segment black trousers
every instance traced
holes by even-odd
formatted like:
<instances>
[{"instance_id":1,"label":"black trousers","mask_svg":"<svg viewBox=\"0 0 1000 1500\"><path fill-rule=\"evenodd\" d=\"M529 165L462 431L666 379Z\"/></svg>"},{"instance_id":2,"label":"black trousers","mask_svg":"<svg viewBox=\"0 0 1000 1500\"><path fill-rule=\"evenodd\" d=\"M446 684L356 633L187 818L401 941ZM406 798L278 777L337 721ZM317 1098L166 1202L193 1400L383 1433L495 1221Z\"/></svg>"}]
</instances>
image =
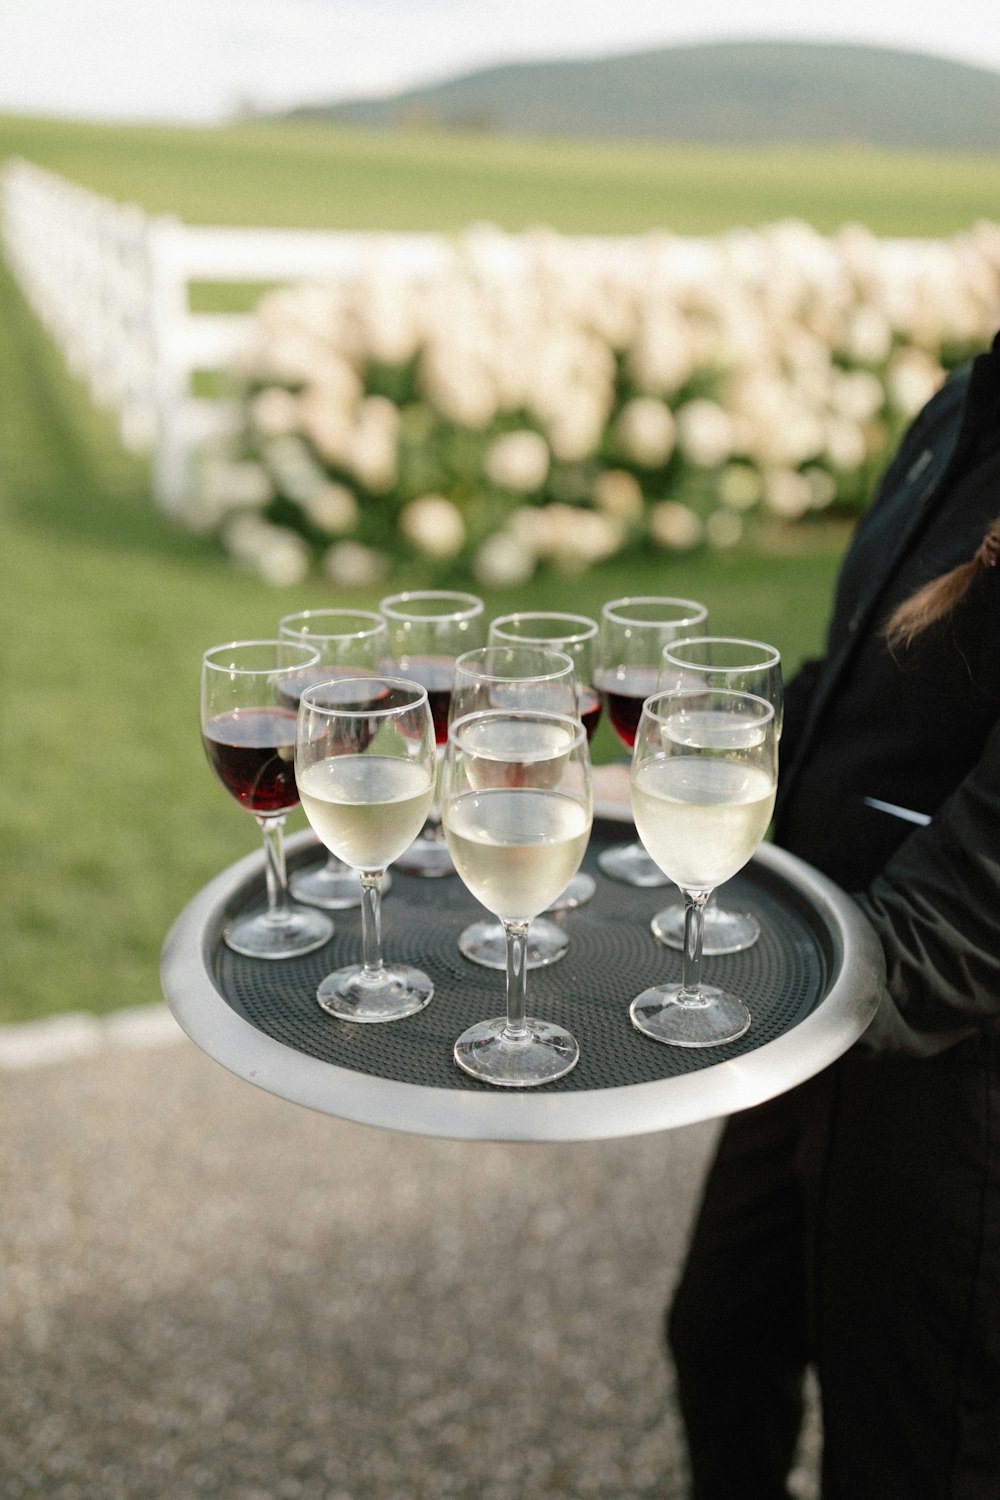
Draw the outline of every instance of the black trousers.
<instances>
[{"instance_id":1,"label":"black trousers","mask_svg":"<svg viewBox=\"0 0 1000 1500\"><path fill-rule=\"evenodd\" d=\"M666 1321L691 1461L694 1500L788 1500L787 1479L800 1429L803 1372L812 1362L820 1380L824 1428L823 1500L1000 1500L1000 1091L997 1040L986 1038L926 1060L870 1060L852 1053L814 1080L727 1123L705 1189L685 1268Z\"/></svg>"}]
</instances>

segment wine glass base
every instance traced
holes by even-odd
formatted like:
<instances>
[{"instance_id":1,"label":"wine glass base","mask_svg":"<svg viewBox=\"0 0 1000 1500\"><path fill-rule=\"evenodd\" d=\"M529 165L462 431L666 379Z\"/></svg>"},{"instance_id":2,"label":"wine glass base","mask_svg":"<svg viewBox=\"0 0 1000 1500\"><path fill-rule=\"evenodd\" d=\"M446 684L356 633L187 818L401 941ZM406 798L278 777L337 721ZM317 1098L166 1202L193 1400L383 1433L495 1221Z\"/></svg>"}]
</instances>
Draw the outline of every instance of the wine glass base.
<instances>
[{"instance_id":1,"label":"wine glass base","mask_svg":"<svg viewBox=\"0 0 1000 1500\"><path fill-rule=\"evenodd\" d=\"M463 930L458 939L459 950L467 959L484 967L505 970L507 962L507 944L503 923L483 920L474 923ZM563 957L569 945L568 936L558 925L537 917L528 927L526 965L529 970L550 965Z\"/></svg>"},{"instance_id":2,"label":"wine glass base","mask_svg":"<svg viewBox=\"0 0 1000 1500\"><path fill-rule=\"evenodd\" d=\"M278 920L263 914L239 919L231 923L223 933L224 942L231 950L245 956L271 960L300 956L316 950L329 941L334 932L334 923L317 911L291 908Z\"/></svg>"},{"instance_id":3,"label":"wine glass base","mask_svg":"<svg viewBox=\"0 0 1000 1500\"><path fill-rule=\"evenodd\" d=\"M560 895L545 911L550 912L560 912L576 909L590 901L596 892L596 883L590 875L584 872L578 872Z\"/></svg>"},{"instance_id":4,"label":"wine glass base","mask_svg":"<svg viewBox=\"0 0 1000 1500\"><path fill-rule=\"evenodd\" d=\"M331 869L327 864L319 867L297 872L290 877L289 890L294 899L305 904L327 910L344 910L360 906L362 898L360 878L357 872L345 867ZM391 876L386 872L382 876L381 889L383 896L391 886Z\"/></svg>"},{"instance_id":5,"label":"wine glass base","mask_svg":"<svg viewBox=\"0 0 1000 1500\"><path fill-rule=\"evenodd\" d=\"M713 986L702 986L699 1001L682 1001L680 984L648 988L632 1001L629 1014L635 1029L659 1042L690 1048L718 1045L736 1040L746 1032L751 1022L750 1014L742 1000Z\"/></svg>"},{"instance_id":6,"label":"wine glass base","mask_svg":"<svg viewBox=\"0 0 1000 1500\"><path fill-rule=\"evenodd\" d=\"M704 909L702 956L718 956L743 951L753 946L760 937L760 924L750 913L734 911L710 902ZM685 910L682 900L655 914L651 921L651 929L655 938L665 946L683 951L684 945Z\"/></svg>"},{"instance_id":7,"label":"wine glass base","mask_svg":"<svg viewBox=\"0 0 1000 1500\"><path fill-rule=\"evenodd\" d=\"M529 1033L522 1039L507 1036L507 1018L499 1018L471 1026L456 1040L453 1053L456 1064L471 1076L498 1087L533 1087L550 1082L568 1073L578 1062L579 1049L575 1039L564 1029L551 1023L528 1018L525 1023Z\"/></svg>"},{"instance_id":8,"label":"wine glass base","mask_svg":"<svg viewBox=\"0 0 1000 1500\"><path fill-rule=\"evenodd\" d=\"M598 858L598 864L604 874L628 884L641 887L655 887L667 885L671 883L647 853L640 843L635 842L627 845L617 845L603 851Z\"/></svg>"},{"instance_id":9,"label":"wine glass base","mask_svg":"<svg viewBox=\"0 0 1000 1500\"><path fill-rule=\"evenodd\" d=\"M361 966L356 965L329 973L317 989L317 1001L324 1011L340 1019L362 1023L382 1023L404 1018L423 1009L433 996L433 983L423 971L406 965L397 965L381 969L372 977L366 976Z\"/></svg>"},{"instance_id":10,"label":"wine glass base","mask_svg":"<svg viewBox=\"0 0 1000 1500\"><path fill-rule=\"evenodd\" d=\"M393 863L405 873L426 878L438 878L454 874L455 869L446 841L420 837Z\"/></svg>"}]
</instances>

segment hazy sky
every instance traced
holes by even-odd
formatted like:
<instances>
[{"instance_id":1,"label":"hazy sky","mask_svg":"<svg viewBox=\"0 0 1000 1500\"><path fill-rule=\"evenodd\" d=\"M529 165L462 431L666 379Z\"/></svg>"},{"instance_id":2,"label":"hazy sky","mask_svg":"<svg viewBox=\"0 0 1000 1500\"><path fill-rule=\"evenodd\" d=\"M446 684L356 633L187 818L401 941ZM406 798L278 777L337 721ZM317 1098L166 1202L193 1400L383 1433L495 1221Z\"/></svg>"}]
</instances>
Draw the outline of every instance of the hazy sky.
<instances>
[{"instance_id":1,"label":"hazy sky","mask_svg":"<svg viewBox=\"0 0 1000 1500\"><path fill-rule=\"evenodd\" d=\"M501 61L630 51L658 45L740 38L804 39L878 43L952 57L1000 72L1000 31L988 0L810 0L616 0L329 0L121 0L0 0L0 111L115 119L209 122L224 118L245 100L263 109L386 91Z\"/></svg>"}]
</instances>

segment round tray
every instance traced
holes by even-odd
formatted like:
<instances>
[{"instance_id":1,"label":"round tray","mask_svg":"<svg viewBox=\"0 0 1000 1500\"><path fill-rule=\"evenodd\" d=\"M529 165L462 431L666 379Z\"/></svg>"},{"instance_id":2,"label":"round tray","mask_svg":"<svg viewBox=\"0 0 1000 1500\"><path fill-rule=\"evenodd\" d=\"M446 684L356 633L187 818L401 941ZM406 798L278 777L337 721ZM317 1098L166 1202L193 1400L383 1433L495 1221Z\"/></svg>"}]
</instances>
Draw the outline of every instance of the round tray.
<instances>
[{"instance_id":1,"label":"round tray","mask_svg":"<svg viewBox=\"0 0 1000 1500\"><path fill-rule=\"evenodd\" d=\"M504 1013L504 974L466 961L456 947L462 928L485 914L457 878L423 879L394 872L383 906L383 938L386 957L422 966L435 982L435 996L426 1010L393 1024L363 1025L331 1019L315 1002L316 985L329 970L360 958L360 912L336 912L336 932L327 947L297 960L264 961L239 957L222 943L221 931L235 913L264 905L264 855L248 856L212 881L181 913L167 937L160 966L164 995L179 1024L196 1044L231 1071L278 1096L359 1123L459 1139L562 1141L618 1137L683 1126L755 1105L810 1077L845 1051L871 1022L885 980L879 940L856 904L809 865L765 844L744 871L719 892L723 900L755 913L763 930L757 944L742 953L704 960L704 977L740 992L753 1014L750 1030L735 1043L695 1050L660 1044L634 1030L627 1010L632 997L648 985L679 977L681 955L656 943L649 928L652 915L679 896L673 886L639 890L603 877L596 862L601 849L635 836L630 821L598 816L583 867L596 877L595 898L563 919L571 942L563 960L528 972L528 1012L566 1024L580 1043L580 1061L569 1075L540 1089L500 1090L467 1077L452 1061L452 1042L471 1022ZM289 869L326 858L310 830L286 841Z\"/></svg>"}]
</instances>

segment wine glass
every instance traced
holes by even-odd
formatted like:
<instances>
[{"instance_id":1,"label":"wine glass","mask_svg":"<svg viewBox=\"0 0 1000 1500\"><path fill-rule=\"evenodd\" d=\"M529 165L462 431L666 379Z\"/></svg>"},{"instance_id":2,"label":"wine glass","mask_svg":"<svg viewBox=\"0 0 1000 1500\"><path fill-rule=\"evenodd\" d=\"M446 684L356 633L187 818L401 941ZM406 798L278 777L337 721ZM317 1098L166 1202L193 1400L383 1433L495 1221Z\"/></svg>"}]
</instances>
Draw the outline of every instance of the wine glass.
<instances>
[{"instance_id":1,"label":"wine glass","mask_svg":"<svg viewBox=\"0 0 1000 1500\"><path fill-rule=\"evenodd\" d=\"M681 982L649 988L633 1000L629 1013L636 1028L654 1039L692 1048L714 1045L738 1039L750 1025L750 1014L742 998L701 982L702 928L705 905L712 890L744 867L764 837L773 811L777 772L775 710L769 702L750 694L711 688L698 692L675 690L655 694L644 704L635 740L631 772L631 803L639 837L656 863L681 889L686 906Z\"/></svg>"},{"instance_id":2,"label":"wine glass","mask_svg":"<svg viewBox=\"0 0 1000 1500\"><path fill-rule=\"evenodd\" d=\"M600 718L602 706L601 698L594 685L596 646L599 630L597 622L587 616L555 611L526 611L506 615L493 620L489 626L488 639L490 643L532 643L566 652L573 660L577 680L578 712L587 734L588 742L592 741ZM579 908L593 897L596 887L594 880L587 872L579 871L549 909L556 912Z\"/></svg>"},{"instance_id":3,"label":"wine glass","mask_svg":"<svg viewBox=\"0 0 1000 1500\"><path fill-rule=\"evenodd\" d=\"M331 920L319 912L292 906L288 900L282 833L285 816L299 804L294 774L295 709L284 688L290 673L315 669L319 656L314 647L275 639L230 642L204 651L201 670L200 709L202 740L211 768L232 797L256 817L264 839L267 912L233 919L224 930L223 937L229 948L245 956L273 959L302 955L324 945L334 933Z\"/></svg>"},{"instance_id":4,"label":"wine glass","mask_svg":"<svg viewBox=\"0 0 1000 1500\"><path fill-rule=\"evenodd\" d=\"M456 1064L474 1077L502 1087L532 1087L565 1075L578 1061L578 1044L564 1027L526 1016L526 948L529 924L566 885L584 857L592 821L592 793L589 754L585 730L577 717L530 710L501 709L472 714L452 722L442 776L442 811L445 833L458 873L470 892L502 921L506 936L507 1016L472 1025L453 1046Z\"/></svg>"},{"instance_id":5,"label":"wine glass","mask_svg":"<svg viewBox=\"0 0 1000 1500\"><path fill-rule=\"evenodd\" d=\"M573 661L566 653L537 645L499 642L461 654L456 660L450 717L452 721L478 711L510 708L554 712L573 718L577 713L578 693ZM471 924L459 935L458 946L464 956L487 967L505 969L507 962L507 942L502 922L486 919ZM530 924L527 943L527 967L532 968L548 965L565 955L569 938L557 923L538 916Z\"/></svg>"},{"instance_id":6,"label":"wine glass","mask_svg":"<svg viewBox=\"0 0 1000 1500\"><path fill-rule=\"evenodd\" d=\"M660 690L713 686L751 693L771 703L775 711L775 736L780 740L783 712L783 689L780 652L770 644L741 638L700 636L677 640L664 647L658 685ZM704 912L703 955L715 956L746 950L758 940L761 926L751 912L735 910L720 903L714 892ZM677 901L652 917L651 925L654 936L668 946L681 949L684 943L684 903Z\"/></svg>"},{"instance_id":7,"label":"wine glass","mask_svg":"<svg viewBox=\"0 0 1000 1500\"><path fill-rule=\"evenodd\" d=\"M602 608L595 684L600 692L610 722L622 744L631 752L644 701L656 690L664 645L688 634L708 617L706 607L692 600L666 596L634 596L609 601ZM666 877L637 841L604 849L597 860L601 869L607 875L633 885L647 887L668 884Z\"/></svg>"},{"instance_id":8,"label":"wine glass","mask_svg":"<svg viewBox=\"0 0 1000 1500\"><path fill-rule=\"evenodd\" d=\"M426 591L403 592L383 599L378 608L389 630L389 653L398 675L418 682L427 690L441 762L446 744L455 657L485 642L484 602L477 596L460 591ZM455 873L453 864L441 832L439 807L433 801L426 824L417 839L396 862L402 870L420 876L437 877Z\"/></svg>"},{"instance_id":9,"label":"wine glass","mask_svg":"<svg viewBox=\"0 0 1000 1500\"><path fill-rule=\"evenodd\" d=\"M385 622L379 614L369 611L334 608L299 611L285 616L279 622L279 637L311 645L320 653L319 670L313 673L303 672L301 679L303 687L317 680L373 674L382 666L386 655L388 634ZM325 863L318 868L305 869L291 874L289 888L295 900L326 909L347 909L360 905L362 897L358 875L332 853L328 853ZM391 878L386 871L382 883L383 896L390 888Z\"/></svg>"},{"instance_id":10,"label":"wine glass","mask_svg":"<svg viewBox=\"0 0 1000 1500\"><path fill-rule=\"evenodd\" d=\"M386 678L364 677L315 683L301 694L295 745L295 773L305 814L323 844L361 876L363 963L334 971L320 983L316 997L325 1011L346 1020L377 1023L398 1019L422 1009L433 995L433 983L423 971L406 965L385 965L381 942L381 881L385 869L419 833L434 794L435 742L427 691L416 683Z\"/></svg>"}]
</instances>

